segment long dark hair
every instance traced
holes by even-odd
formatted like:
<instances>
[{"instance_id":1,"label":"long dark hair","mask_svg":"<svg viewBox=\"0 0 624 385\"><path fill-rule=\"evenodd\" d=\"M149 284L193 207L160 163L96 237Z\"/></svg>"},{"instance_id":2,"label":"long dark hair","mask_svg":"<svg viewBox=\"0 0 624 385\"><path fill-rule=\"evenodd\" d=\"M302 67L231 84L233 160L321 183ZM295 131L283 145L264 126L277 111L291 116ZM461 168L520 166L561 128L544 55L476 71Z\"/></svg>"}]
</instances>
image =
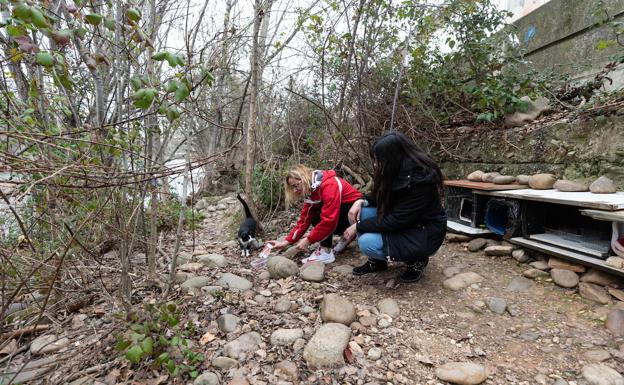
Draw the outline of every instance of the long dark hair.
<instances>
[{"instance_id":1,"label":"long dark hair","mask_svg":"<svg viewBox=\"0 0 624 385\"><path fill-rule=\"evenodd\" d=\"M422 168L423 174L433 173L437 175L438 185L438 191L441 195L443 179L443 175L437 163L426 153L409 137L397 131L391 131L382 135L376 140L371 149L371 157L374 161L374 184L372 194L375 198L377 203L378 218L383 218L389 209L390 205L390 197L392 190L393 184L399 175L403 163L406 159L410 159L418 166Z\"/></svg>"}]
</instances>

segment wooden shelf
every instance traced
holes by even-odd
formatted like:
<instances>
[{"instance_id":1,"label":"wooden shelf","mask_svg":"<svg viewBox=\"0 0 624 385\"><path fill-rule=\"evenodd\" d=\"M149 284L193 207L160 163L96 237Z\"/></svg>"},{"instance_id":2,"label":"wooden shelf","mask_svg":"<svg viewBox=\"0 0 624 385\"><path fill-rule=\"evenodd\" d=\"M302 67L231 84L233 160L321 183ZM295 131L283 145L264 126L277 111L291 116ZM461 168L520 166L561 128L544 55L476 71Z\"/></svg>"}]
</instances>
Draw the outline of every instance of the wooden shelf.
<instances>
[{"instance_id":1,"label":"wooden shelf","mask_svg":"<svg viewBox=\"0 0 624 385\"><path fill-rule=\"evenodd\" d=\"M546 190L522 189L521 190L505 191L474 191L478 194L494 196L515 199L520 199L559 204L574 206L581 208L586 208L610 211L615 211L624 209L624 192L619 192L612 194L594 194L590 192L563 192L556 190Z\"/></svg>"}]
</instances>

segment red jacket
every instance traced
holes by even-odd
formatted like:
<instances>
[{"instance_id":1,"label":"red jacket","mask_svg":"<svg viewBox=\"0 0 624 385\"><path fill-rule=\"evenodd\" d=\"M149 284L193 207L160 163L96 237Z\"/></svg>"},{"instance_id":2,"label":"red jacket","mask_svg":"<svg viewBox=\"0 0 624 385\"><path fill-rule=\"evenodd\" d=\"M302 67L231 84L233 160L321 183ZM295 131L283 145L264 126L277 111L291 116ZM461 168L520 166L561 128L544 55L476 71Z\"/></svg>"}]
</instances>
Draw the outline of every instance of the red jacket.
<instances>
[{"instance_id":1,"label":"red jacket","mask_svg":"<svg viewBox=\"0 0 624 385\"><path fill-rule=\"evenodd\" d=\"M304 204L298 221L295 227L285 239L290 243L298 241L305 233L309 227L315 214L320 213L320 222L315 226L308 236L309 243L315 243L321 241L331 235L338 225L341 205L355 202L358 199L362 198L362 194L350 184L341 178L336 177L336 173L332 170L325 171L314 171L313 176L312 191L310 196L304 200ZM319 172L322 172L322 179L319 183L315 181Z\"/></svg>"}]
</instances>

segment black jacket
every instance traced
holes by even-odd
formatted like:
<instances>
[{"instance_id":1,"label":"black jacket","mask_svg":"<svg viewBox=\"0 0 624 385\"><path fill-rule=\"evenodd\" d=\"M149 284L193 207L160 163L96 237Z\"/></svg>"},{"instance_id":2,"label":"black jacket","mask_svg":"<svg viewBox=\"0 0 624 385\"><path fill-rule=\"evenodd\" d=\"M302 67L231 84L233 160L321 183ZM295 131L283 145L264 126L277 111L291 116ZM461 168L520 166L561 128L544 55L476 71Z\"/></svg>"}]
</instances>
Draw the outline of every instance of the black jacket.
<instances>
[{"instance_id":1,"label":"black jacket","mask_svg":"<svg viewBox=\"0 0 624 385\"><path fill-rule=\"evenodd\" d=\"M435 253L442 244L446 231L446 214L442 207L438 190L439 178L433 170L425 170L410 160L406 160L403 164L398 177L393 183L390 200L390 206L383 218L370 218L357 224L357 232L362 233L381 233L384 241L384 251L391 261L415 262L422 261ZM369 206L376 206L376 201L367 195Z\"/></svg>"}]
</instances>

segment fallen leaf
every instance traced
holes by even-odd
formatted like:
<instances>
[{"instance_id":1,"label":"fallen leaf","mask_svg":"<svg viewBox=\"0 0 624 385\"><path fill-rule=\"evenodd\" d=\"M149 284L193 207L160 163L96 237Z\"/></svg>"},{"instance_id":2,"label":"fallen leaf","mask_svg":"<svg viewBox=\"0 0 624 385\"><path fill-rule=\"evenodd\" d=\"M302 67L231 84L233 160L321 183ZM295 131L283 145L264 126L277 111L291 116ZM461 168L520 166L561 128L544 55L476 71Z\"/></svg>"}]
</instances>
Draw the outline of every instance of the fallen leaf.
<instances>
[{"instance_id":1,"label":"fallen leaf","mask_svg":"<svg viewBox=\"0 0 624 385\"><path fill-rule=\"evenodd\" d=\"M7 355L13 353L18 350L18 346L16 341L17 340L13 339L5 346L0 351L0 355Z\"/></svg>"},{"instance_id":2,"label":"fallen leaf","mask_svg":"<svg viewBox=\"0 0 624 385\"><path fill-rule=\"evenodd\" d=\"M349 347L348 347L344 349L343 354L344 358L347 363L351 364L355 362L355 357L352 351Z\"/></svg>"},{"instance_id":3,"label":"fallen leaf","mask_svg":"<svg viewBox=\"0 0 624 385\"><path fill-rule=\"evenodd\" d=\"M216 338L215 335L214 335L209 332L207 332L202 336L200 340L200 344L203 346L212 341Z\"/></svg>"}]
</instances>

